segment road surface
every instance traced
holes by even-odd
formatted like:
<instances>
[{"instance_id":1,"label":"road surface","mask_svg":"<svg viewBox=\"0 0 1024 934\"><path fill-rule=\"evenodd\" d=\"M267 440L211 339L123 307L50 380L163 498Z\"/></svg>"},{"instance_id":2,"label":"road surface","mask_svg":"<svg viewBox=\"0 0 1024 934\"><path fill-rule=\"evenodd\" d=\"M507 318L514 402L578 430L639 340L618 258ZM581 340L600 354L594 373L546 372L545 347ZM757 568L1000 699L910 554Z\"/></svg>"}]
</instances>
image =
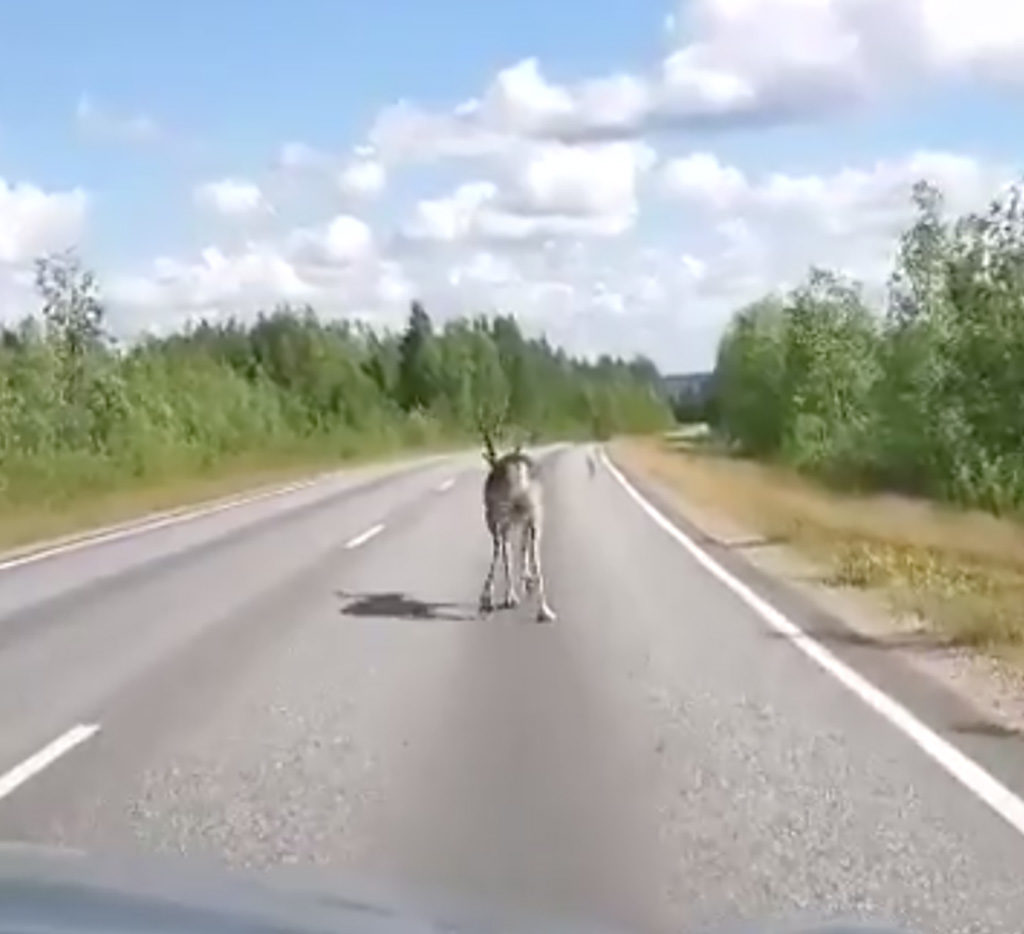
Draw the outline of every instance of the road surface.
<instances>
[{"instance_id":1,"label":"road surface","mask_svg":"<svg viewBox=\"0 0 1024 934\"><path fill-rule=\"evenodd\" d=\"M114 853L158 852L246 867L311 867L325 878L360 878L590 919L633 931L687 931L747 921L875 920L922 932L1020 932L1024 927L1024 835L897 728L777 632L652 520L604 464L590 477L582 448L560 448L544 459L547 523L544 554L555 624L535 625L527 608L479 620L474 607L489 554L480 508L481 464L476 454L356 471L278 496L0 567L0 837ZM1019 738L953 734L949 700L854 645L835 649L1011 785L1023 773Z\"/></svg>"}]
</instances>

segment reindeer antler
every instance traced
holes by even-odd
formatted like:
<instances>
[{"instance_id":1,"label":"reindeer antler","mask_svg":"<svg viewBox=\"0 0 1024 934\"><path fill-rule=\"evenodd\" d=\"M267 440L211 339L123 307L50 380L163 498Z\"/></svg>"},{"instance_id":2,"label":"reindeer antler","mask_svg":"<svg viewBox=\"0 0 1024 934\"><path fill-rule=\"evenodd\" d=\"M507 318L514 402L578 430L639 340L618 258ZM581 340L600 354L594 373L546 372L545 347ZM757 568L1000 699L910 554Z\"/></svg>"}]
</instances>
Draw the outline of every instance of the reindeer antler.
<instances>
[{"instance_id":1,"label":"reindeer antler","mask_svg":"<svg viewBox=\"0 0 1024 934\"><path fill-rule=\"evenodd\" d=\"M476 420L478 429L481 435L484 448L484 458L492 467L497 460L497 456L494 445L492 435L478 411Z\"/></svg>"},{"instance_id":2,"label":"reindeer antler","mask_svg":"<svg viewBox=\"0 0 1024 934\"><path fill-rule=\"evenodd\" d=\"M513 443L513 450L516 455L521 454L525 441L525 433L521 426L519 426L516 431Z\"/></svg>"},{"instance_id":3,"label":"reindeer antler","mask_svg":"<svg viewBox=\"0 0 1024 934\"><path fill-rule=\"evenodd\" d=\"M510 406L510 402L507 398L503 410L490 426L484 421L482 405L477 407L476 417L477 427L480 432L484 447L484 458L492 466L498 459L497 453L494 442L504 425L507 418Z\"/></svg>"}]
</instances>

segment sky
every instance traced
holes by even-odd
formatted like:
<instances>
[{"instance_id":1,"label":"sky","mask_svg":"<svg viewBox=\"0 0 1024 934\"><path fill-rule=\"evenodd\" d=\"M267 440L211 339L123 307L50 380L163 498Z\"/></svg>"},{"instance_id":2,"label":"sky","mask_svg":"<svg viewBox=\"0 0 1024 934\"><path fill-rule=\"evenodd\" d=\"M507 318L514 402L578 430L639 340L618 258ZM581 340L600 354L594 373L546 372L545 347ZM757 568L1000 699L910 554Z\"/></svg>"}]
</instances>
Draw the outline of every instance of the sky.
<instances>
[{"instance_id":1,"label":"sky","mask_svg":"<svg viewBox=\"0 0 1024 934\"><path fill-rule=\"evenodd\" d=\"M99 275L111 328L124 337L176 328L199 317L252 316L279 303L312 304L323 316L348 316L398 328L417 297L437 321L465 312L512 311L527 329L581 354L647 354L666 372L708 368L731 313L765 293L797 284L813 263L838 269L874 287L884 283L898 234L911 217L910 188L920 178L940 185L953 212L981 209L1000 188L1018 179L1024 132L1024 2L1006 0L526 0L469 3L464 0L204 0L0 1L0 318L14 320L35 309L31 262L44 253L73 246Z\"/></svg>"}]
</instances>

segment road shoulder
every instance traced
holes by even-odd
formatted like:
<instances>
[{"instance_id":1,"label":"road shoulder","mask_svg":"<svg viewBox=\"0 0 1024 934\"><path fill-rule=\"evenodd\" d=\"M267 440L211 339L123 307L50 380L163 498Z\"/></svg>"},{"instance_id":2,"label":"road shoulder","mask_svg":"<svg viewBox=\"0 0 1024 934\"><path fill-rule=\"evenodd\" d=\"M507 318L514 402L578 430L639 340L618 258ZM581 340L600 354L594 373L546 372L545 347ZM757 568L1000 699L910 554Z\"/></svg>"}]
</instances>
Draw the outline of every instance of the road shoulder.
<instances>
[{"instance_id":1,"label":"road shoulder","mask_svg":"<svg viewBox=\"0 0 1024 934\"><path fill-rule=\"evenodd\" d=\"M883 601L871 594L823 584L828 572L805 555L763 536L724 513L690 501L683 492L643 468L622 445L612 444L606 449L610 459L644 497L725 568L757 592L819 642L913 712L936 731L1018 793L1024 790L1024 704L1020 677L1007 666L968 649L941 646L893 617Z\"/></svg>"}]
</instances>

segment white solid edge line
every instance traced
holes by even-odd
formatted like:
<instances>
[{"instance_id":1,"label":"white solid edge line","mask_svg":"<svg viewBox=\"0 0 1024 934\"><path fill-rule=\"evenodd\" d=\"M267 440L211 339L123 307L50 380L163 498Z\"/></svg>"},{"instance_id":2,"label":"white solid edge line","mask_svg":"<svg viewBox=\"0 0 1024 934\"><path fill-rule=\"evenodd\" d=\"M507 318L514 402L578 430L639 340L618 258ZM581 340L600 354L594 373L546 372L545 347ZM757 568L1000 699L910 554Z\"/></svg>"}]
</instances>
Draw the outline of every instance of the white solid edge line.
<instances>
[{"instance_id":1,"label":"white solid edge line","mask_svg":"<svg viewBox=\"0 0 1024 934\"><path fill-rule=\"evenodd\" d=\"M71 729L7 772L0 776L0 800L6 797L23 784L46 768L59 758L97 733L101 727L97 724L79 724Z\"/></svg>"},{"instance_id":2,"label":"white solid edge line","mask_svg":"<svg viewBox=\"0 0 1024 934\"><path fill-rule=\"evenodd\" d=\"M699 564L728 588L775 630L900 731L949 774L984 802L1024 836L1024 801L979 765L921 721L904 706L885 693L811 637L786 616L722 566L643 497L601 450L601 460L615 479L653 521L688 551Z\"/></svg>"},{"instance_id":3,"label":"white solid edge line","mask_svg":"<svg viewBox=\"0 0 1024 934\"><path fill-rule=\"evenodd\" d=\"M452 488L455 482L455 478L448 478L435 488L437 492L442 493Z\"/></svg>"},{"instance_id":4,"label":"white solid edge line","mask_svg":"<svg viewBox=\"0 0 1024 934\"><path fill-rule=\"evenodd\" d=\"M348 541L345 545L345 549L353 549L359 547L364 544L384 530L385 526L382 524L378 524L371 527Z\"/></svg>"},{"instance_id":5,"label":"white solid edge line","mask_svg":"<svg viewBox=\"0 0 1024 934\"><path fill-rule=\"evenodd\" d=\"M307 489L333 478L342 476L350 471L343 470L331 471L288 484L192 508L187 507L147 519L143 518L130 523L98 530L68 541L47 546L0 561L0 572L66 554L214 515L218 513ZM444 457L439 455L426 459L426 463Z\"/></svg>"},{"instance_id":6,"label":"white solid edge line","mask_svg":"<svg viewBox=\"0 0 1024 934\"><path fill-rule=\"evenodd\" d=\"M17 556L0 562L0 571L5 571L61 555L104 544L210 516L221 512L299 491L313 486L325 480L329 474L249 495L222 501L205 507L171 514L92 534L67 542Z\"/></svg>"}]
</instances>

